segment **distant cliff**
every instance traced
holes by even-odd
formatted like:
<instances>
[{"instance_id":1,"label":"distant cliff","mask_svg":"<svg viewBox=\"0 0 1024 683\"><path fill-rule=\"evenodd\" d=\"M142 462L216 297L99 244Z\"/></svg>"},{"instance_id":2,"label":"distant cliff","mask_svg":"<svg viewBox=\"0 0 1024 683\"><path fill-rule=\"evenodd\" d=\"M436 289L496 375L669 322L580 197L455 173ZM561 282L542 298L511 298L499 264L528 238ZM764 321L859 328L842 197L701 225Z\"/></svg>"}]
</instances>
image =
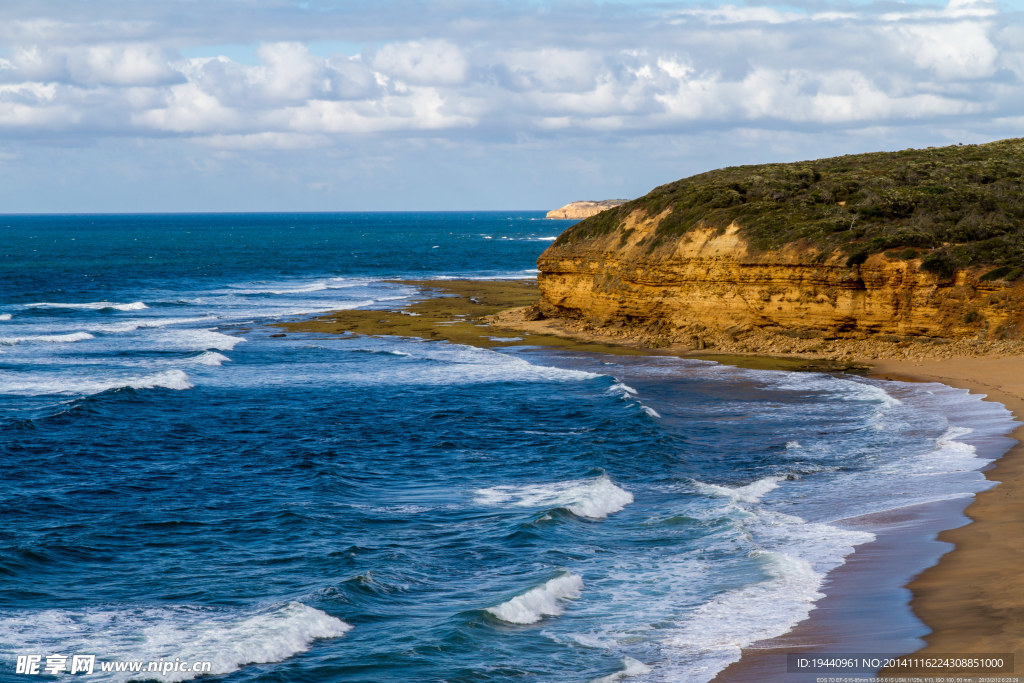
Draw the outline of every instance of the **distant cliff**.
<instances>
[{"instance_id":1,"label":"distant cliff","mask_svg":"<svg viewBox=\"0 0 1024 683\"><path fill-rule=\"evenodd\" d=\"M616 200L586 201L573 202L562 207L548 212L545 218L552 219L584 219L595 215L607 209L616 207L628 201L623 199Z\"/></svg>"},{"instance_id":2,"label":"distant cliff","mask_svg":"<svg viewBox=\"0 0 1024 683\"><path fill-rule=\"evenodd\" d=\"M684 342L725 334L731 338L760 328L808 337L863 338L875 335L990 339L1019 339L1024 328L1024 140L1011 140L991 144L852 156L808 162L723 169L673 183L570 227L538 260L541 310L546 316L574 318L596 327L631 329L645 337Z\"/></svg>"}]
</instances>

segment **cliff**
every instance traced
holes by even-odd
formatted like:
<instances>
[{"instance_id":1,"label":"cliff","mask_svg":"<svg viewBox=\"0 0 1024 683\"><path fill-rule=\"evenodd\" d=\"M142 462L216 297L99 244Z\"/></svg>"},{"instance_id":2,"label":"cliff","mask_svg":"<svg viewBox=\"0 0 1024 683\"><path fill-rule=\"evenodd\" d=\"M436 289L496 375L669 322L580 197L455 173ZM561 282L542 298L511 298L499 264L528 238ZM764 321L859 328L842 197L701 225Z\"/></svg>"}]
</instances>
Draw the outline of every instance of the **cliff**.
<instances>
[{"instance_id":1,"label":"cliff","mask_svg":"<svg viewBox=\"0 0 1024 683\"><path fill-rule=\"evenodd\" d=\"M991 145L924 150L918 155L865 155L797 164L726 169L678 182L569 228L539 259L540 313L651 340L714 345L714 338L732 339L765 330L802 338L870 338L1017 339L1024 330L1024 288L1019 251L1024 240L1024 186L1024 142L1008 141ZM937 164L921 183L879 180L873 170L920 162L921 156ZM788 195L772 185L774 179L791 177L802 174L802 185ZM895 215L871 208L895 197L911 198ZM976 174L970 166L1001 167L999 179ZM799 196L831 194L819 207ZM959 208L952 211L942 193L959 195ZM767 188L768 199L749 190L758 185ZM945 179L946 189L931 187L937 177ZM957 231L968 231L973 239L956 239ZM974 191L977 204L962 200ZM846 187L846 196L837 196L836 186ZM750 207L758 204L771 220ZM1000 184L986 195L984 185Z\"/></svg>"},{"instance_id":2,"label":"cliff","mask_svg":"<svg viewBox=\"0 0 1024 683\"><path fill-rule=\"evenodd\" d=\"M624 204L627 200L603 200L599 201L578 201L570 203L560 208L547 212L546 218L551 219L583 219L588 218L608 209Z\"/></svg>"}]
</instances>

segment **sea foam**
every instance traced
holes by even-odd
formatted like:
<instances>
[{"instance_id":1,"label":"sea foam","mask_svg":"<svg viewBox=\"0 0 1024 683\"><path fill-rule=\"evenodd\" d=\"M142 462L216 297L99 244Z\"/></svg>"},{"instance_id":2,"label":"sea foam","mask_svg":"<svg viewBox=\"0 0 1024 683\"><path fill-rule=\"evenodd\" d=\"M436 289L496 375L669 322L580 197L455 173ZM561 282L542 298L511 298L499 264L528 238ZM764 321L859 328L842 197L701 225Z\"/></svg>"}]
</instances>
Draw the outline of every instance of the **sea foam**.
<instances>
[{"instance_id":1,"label":"sea foam","mask_svg":"<svg viewBox=\"0 0 1024 683\"><path fill-rule=\"evenodd\" d=\"M539 622L543 617L560 616L564 611L564 602L579 597L584 587L582 577L569 572L552 579L494 607L485 610L504 622L524 625Z\"/></svg>"},{"instance_id":2,"label":"sea foam","mask_svg":"<svg viewBox=\"0 0 1024 683\"><path fill-rule=\"evenodd\" d=\"M592 519L604 519L610 514L620 511L635 500L632 494L614 484L606 474L595 478L574 480L549 484L526 486L499 486L477 490L474 495L478 503L495 506L502 505L539 508L562 507L577 516Z\"/></svg>"}]
</instances>

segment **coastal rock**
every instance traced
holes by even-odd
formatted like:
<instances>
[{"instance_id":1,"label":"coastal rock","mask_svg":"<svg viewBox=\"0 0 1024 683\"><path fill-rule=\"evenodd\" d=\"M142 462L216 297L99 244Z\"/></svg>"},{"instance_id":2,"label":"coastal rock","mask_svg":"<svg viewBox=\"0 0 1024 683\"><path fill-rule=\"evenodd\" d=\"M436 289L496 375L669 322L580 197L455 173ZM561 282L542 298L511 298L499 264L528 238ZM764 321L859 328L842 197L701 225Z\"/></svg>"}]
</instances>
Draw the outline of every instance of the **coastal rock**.
<instances>
[{"instance_id":1,"label":"coastal rock","mask_svg":"<svg viewBox=\"0 0 1024 683\"><path fill-rule=\"evenodd\" d=\"M944 277L921 269L921 259L894 259L875 253L856 264L841 250L826 251L793 243L776 250L753 250L735 222L724 229L695 228L676 239L651 246L650 240L665 214L651 216L640 209L630 212L613 230L583 240L557 241L538 258L541 310L545 316L573 319L597 328L618 329L628 336L704 345L706 339L717 337L731 341L765 331L783 334L802 344L809 339L854 339L870 337L898 342L901 337L992 340L1017 337L1024 326L1024 284L978 279L987 269L962 269Z\"/></svg>"},{"instance_id":2,"label":"coastal rock","mask_svg":"<svg viewBox=\"0 0 1024 683\"><path fill-rule=\"evenodd\" d=\"M584 201L578 201L570 203L558 209L552 210L546 214L546 218L551 219L583 219L588 218L610 208L624 204L627 200L616 199L618 200Z\"/></svg>"},{"instance_id":3,"label":"coastal rock","mask_svg":"<svg viewBox=\"0 0 1024 683\"><path fill-rule=\"evenodd\" d=\"M644 196L582 220L564 231L538 259L542 314L646 343L683 343L698 347L743 349L760 340L753 350L808 350L834 339L871 339L873 343L898 344L920 339L989 343L1020 339L1024 330L1024 138L989 143L861 154L792 163L730 167L702 173L654 188Z\"/></svg>"}]
</instances>

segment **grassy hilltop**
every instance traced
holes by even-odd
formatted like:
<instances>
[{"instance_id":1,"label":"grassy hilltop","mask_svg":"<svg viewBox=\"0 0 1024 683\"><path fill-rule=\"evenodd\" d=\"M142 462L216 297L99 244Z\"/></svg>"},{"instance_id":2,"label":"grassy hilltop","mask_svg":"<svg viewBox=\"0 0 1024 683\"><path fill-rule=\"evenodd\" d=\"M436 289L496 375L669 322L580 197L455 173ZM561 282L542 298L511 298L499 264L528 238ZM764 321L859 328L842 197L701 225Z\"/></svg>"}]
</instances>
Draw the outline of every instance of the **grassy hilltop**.
<instances>
[{"instance_id":1,"label":"grassy hilltop","mask_svg":"<svg viewBox=\"0 0 1024 683\"><path fill-rule=\"evenodd\" d=\"M850 267L863 262L869 255L882 252L889 258L922 259L921 268L947 278L958 268L988 267L982 279L1011 281L1024 278L1024 139L1011 139L985 144L861 154L794 163L739 166L707 172L660 186L644 196L580 222L563 233L555 244L569 244L616 230L630 213L640 208L652 217L670 209L646 244L653 250L700 225L723 229L735 220L754 249L769 250L794 242L821 248L823 257L837 248L847 254Z\"/></svg>"}]
</instances>

